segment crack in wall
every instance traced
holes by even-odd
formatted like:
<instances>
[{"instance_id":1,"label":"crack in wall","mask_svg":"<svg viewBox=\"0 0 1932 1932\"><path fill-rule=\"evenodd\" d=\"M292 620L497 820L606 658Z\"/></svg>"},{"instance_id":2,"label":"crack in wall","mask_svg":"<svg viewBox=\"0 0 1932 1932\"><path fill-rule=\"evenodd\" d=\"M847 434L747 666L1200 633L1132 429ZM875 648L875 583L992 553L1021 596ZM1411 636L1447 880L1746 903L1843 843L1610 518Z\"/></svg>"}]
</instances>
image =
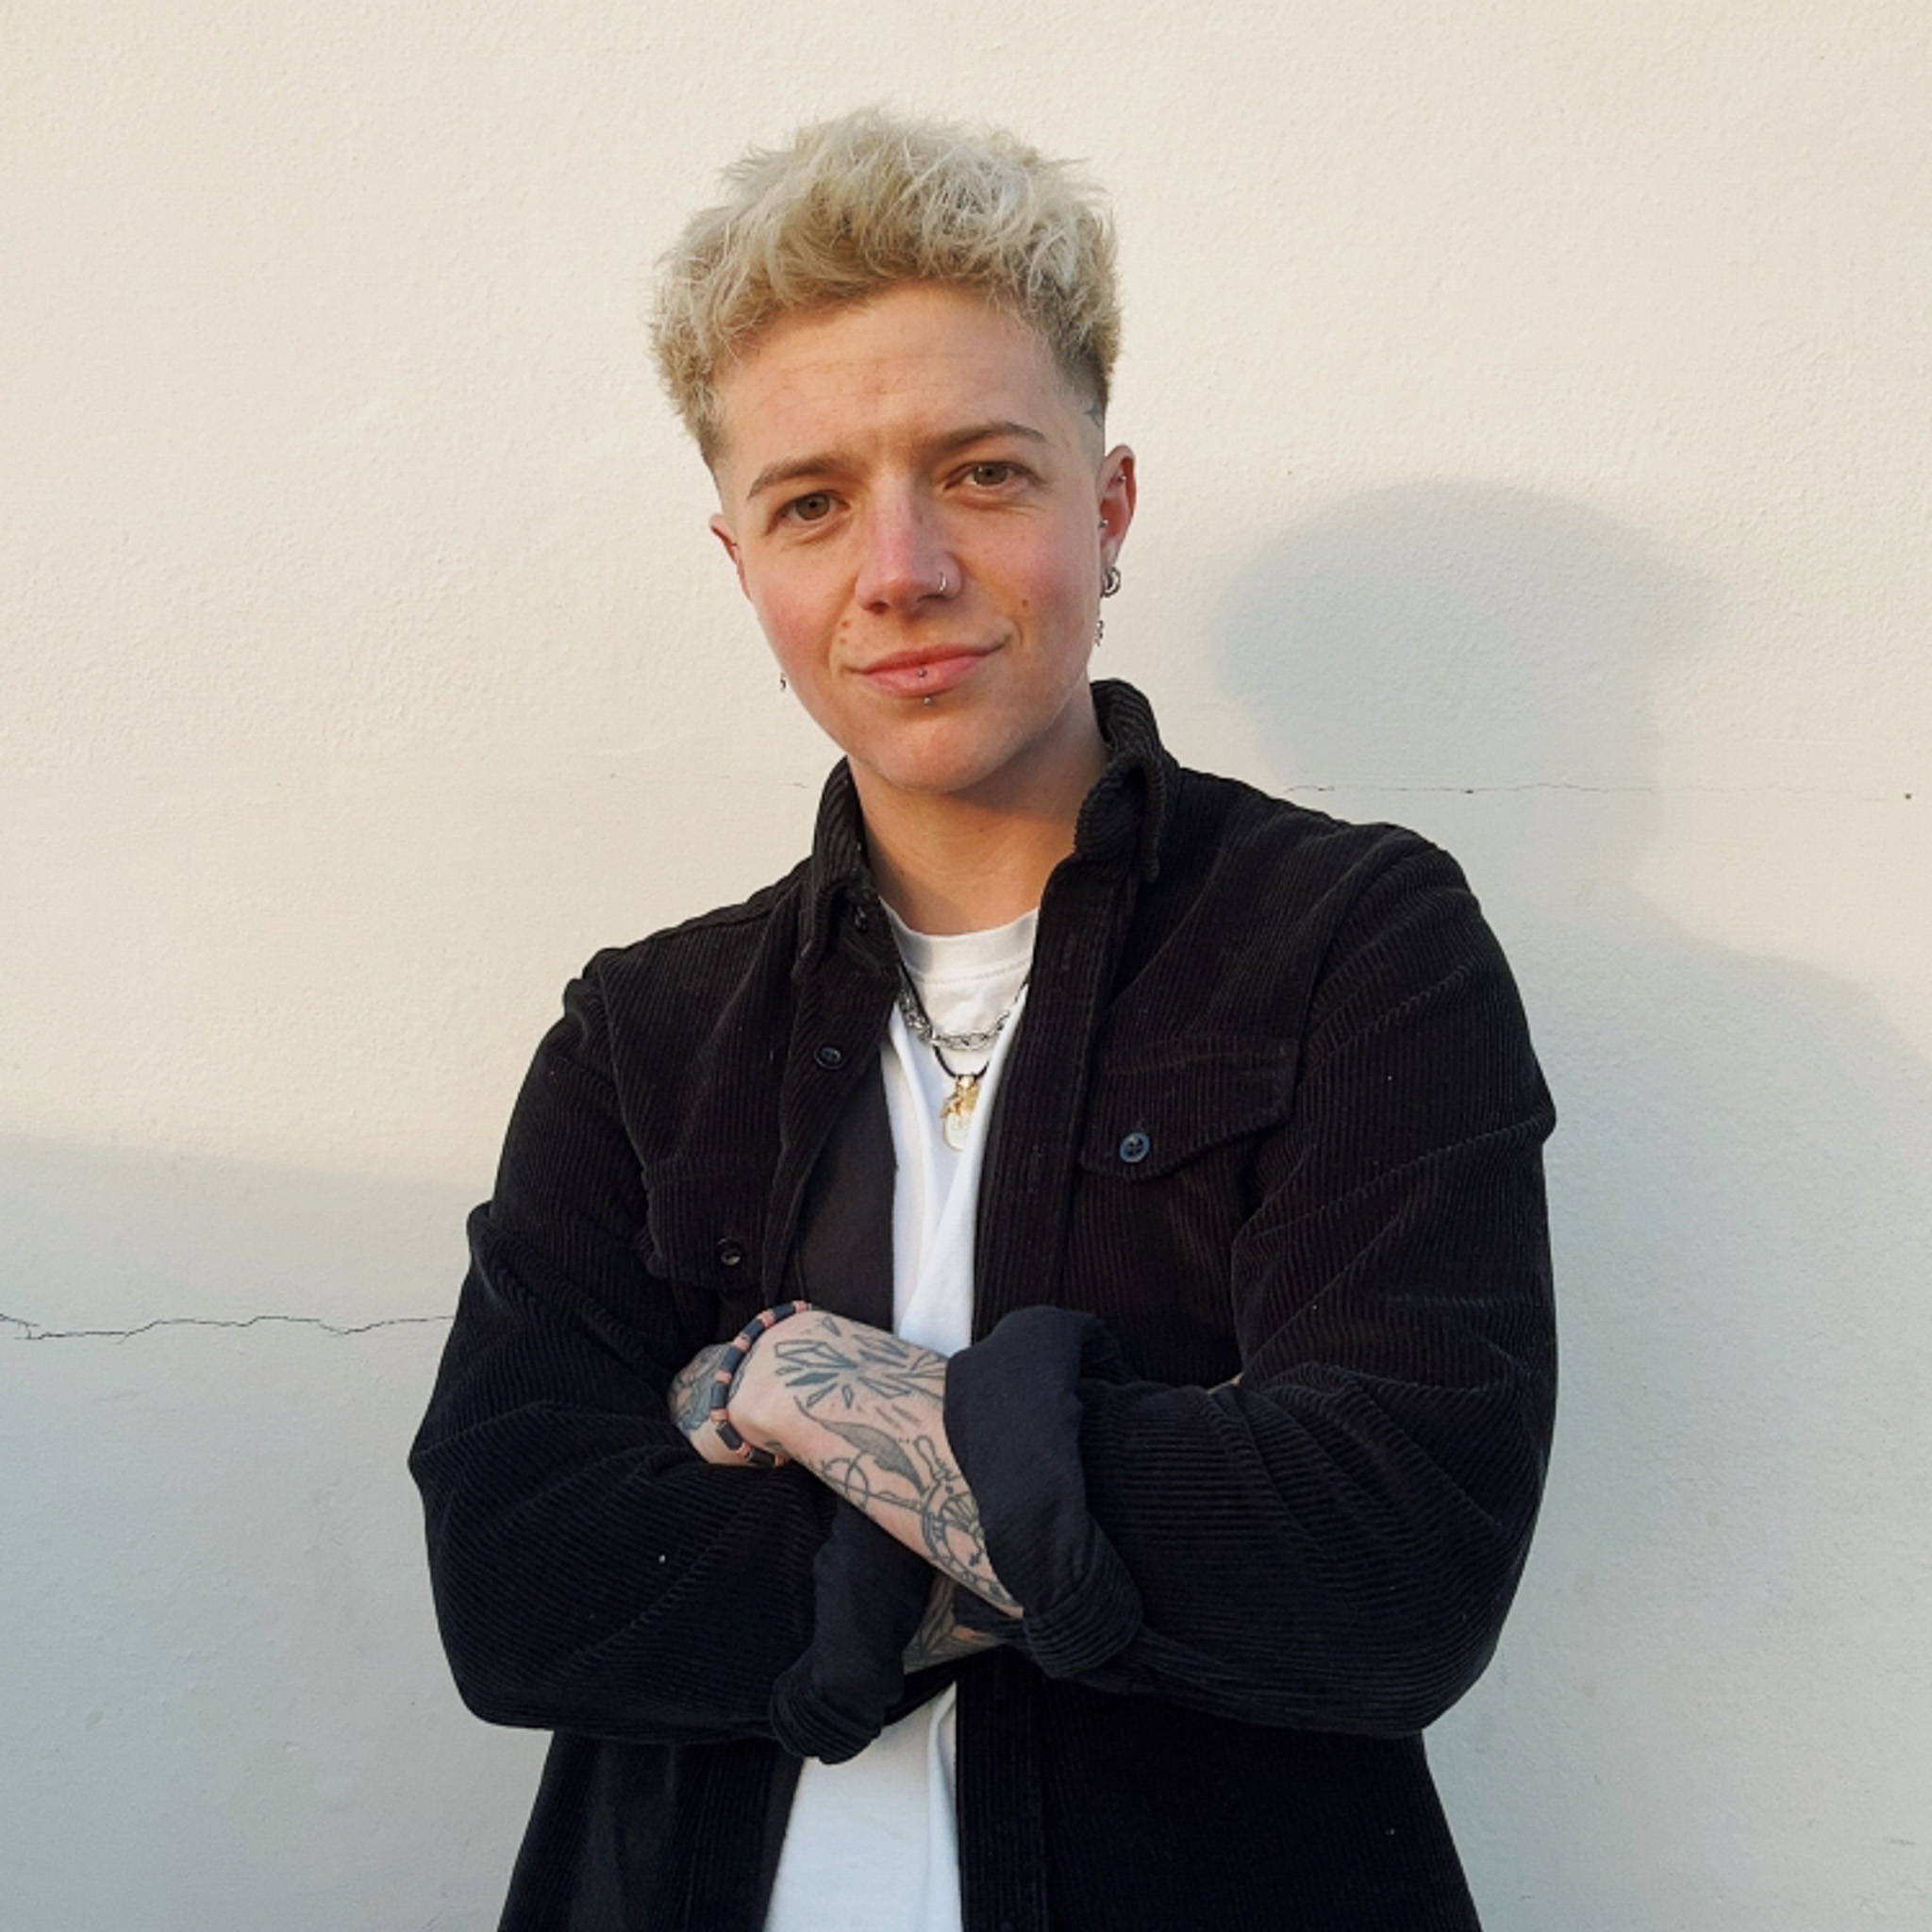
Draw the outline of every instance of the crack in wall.
<instances>
[{"instance_id":1,"label":"crack in wall","mask_svg":"<svg viewBox=\"0 0 1932 1932\"><path fill-rule=\"evenodd\" d=\"M242 1318L161 1317L126 1329L104 1328L58 1329L45 1327L25 1319L0 1311L0 1324L17 1331L10 1338L17 1341L45 1341L89 1339L103 1339L123 1341L166 1327L245 1329L268 1323L310 1327L336 1338L357 1336L392 1327L446 1324L453 1318L447 1314L381 1318L362 1324L339 1324L318 1317L281 1313L260 1313Z\"/></svg>"}]
</instances>

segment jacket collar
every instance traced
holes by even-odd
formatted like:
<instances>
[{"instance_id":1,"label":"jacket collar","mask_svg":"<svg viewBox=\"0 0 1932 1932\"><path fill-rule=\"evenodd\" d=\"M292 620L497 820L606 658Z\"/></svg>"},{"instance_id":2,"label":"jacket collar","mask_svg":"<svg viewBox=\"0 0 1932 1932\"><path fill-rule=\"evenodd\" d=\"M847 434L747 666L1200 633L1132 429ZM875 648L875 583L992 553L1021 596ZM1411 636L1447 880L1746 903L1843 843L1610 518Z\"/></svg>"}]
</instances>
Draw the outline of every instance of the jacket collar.
<instances>
[{"instance_id":1,"label":"jacket collar","mask_svg":"<svg viewBox=\"0 0 1932 1932\"><path fill-rule=\"evenodd\" d=\"M1150 704L1135 687L1117 679L1097 681L1091 687L1100 730L1109 749L1108 762L1083 802L1075 824L1074 858L1098 866L1133 862L1142 879L1152 881L1159 870L1159 853L1178 766L1160 741ZM829 943L842 904L861 905L876 896L866 858L859 799L847 759L839 760L822 791L811 856L808 865L798 961L801 968L821 956Z\"/></svg>"}]
</instances>

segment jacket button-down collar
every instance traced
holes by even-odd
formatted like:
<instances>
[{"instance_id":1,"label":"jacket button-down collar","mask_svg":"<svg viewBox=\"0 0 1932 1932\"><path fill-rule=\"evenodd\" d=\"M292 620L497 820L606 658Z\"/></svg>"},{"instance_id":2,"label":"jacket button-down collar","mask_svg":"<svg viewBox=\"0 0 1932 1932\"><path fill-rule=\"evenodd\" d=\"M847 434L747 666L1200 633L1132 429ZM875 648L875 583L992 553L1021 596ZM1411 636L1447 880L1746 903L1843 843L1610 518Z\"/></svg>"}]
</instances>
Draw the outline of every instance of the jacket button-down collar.
<instances>
[{"instance_id":1,"label":"jacket button-down collar","mask_svg":"<svg viewBox=\"0 0 1932 1932\"><path fill-rule=\"evenodd\" d=\"M1159 851L1177 764L1160 743L1150 706L1139 691L1120 680L1097 680L1091 688L1096 715L1109 748L1108 765L1083 803L1074 829L1074 855L1092 864L1131 862L1144 880L1153 880L1159 871ZM848 762L841 759L832 770L821 796L799 925L793 974L801 978L830 946L841 903L851 905L850 926L861 934L875 926L875 938L862 950L880 973L893 974L896 956L883 924L864 917L864 902L874 895L865 856L861 811Z\"/></svg>"}]
</instances>

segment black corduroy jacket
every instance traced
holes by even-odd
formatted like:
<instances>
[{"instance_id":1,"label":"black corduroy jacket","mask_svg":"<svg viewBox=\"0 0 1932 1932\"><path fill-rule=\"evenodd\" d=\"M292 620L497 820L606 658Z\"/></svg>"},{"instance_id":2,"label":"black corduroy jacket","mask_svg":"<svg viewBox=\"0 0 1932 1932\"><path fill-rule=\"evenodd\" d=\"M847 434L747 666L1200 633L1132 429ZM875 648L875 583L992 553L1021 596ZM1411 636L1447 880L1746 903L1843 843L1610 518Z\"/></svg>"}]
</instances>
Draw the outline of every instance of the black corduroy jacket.
<instances>
[{"instance_id":1,"label":"black corduroy jacket","mask_svg":"<svg viewBox=\"0 0 1932 1932\"><path fill-rule=\"evenodd\" d=\"M949 1681L958 1680L958 1807L965 1932L1171 1932L1189 1927L1467 1932L1476 1922L1418 1736L1485 1667L1522 1569L1541 1489L1556 1385L1541 1146L1555 1121L1509 971L1456 862L1410 830L1341 822L1174 763L1138 691L1105 682L1093 693L1111 758L1042 896L1027 1007L997 1092L978 1209L974 1342L948 1363L945 1421L998 1574L1025 1608L1022 1642L905 1680L898 1661L925 1600L926 1567L801 1468L720 1469L695 1456L665 1411L668 1384L694 1352L792 1291L890 1326L889 1261L826 1208L826 1178L875 1067L896 979L892 938L867 871L856 791L842 763L827 781L811 857L750 900L591 958L539 1047L511 1120L492 1198L470 1216L472 1264L410 1466L424 1494L435 1606L459 1692L480 1717L556 1732L502 1924L508 1932L759 1932L802 1757L846 1757Z\"/></svg>"}]
</instances>

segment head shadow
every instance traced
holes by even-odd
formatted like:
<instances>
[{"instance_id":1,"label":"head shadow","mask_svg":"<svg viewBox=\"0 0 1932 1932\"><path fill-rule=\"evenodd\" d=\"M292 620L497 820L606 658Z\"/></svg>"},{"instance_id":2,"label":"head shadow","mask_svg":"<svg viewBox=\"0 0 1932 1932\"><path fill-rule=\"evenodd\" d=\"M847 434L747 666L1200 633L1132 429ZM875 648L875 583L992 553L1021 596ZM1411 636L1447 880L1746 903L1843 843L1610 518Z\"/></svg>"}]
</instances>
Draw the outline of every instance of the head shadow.
<instances>
[{"instance_id":1,"label":"head shadow","mask_svg":"<svg viewBox=\"0 0 1932 1932\"><path fill-rule=\"evenodd\" d=\"M1315 809L1412 824L1460 858L1515 967L1559 1118L1548 1153L1562 1366L1557 1441L1539 1540L1495 1667L1431 1740L1473 1876L1499 1928L1597 1921L1610 1898L1682 1912L1758 1855L1764 1831L1803 1828L1823 1762L1910 1765L1905 1647L1818 1641L1923 1594L1928 1564L1895 1534L1929 1476L1921 1389L1895 1319L1920 1300L1932 1072L1866 989L1798 961L1699 937L1641 888L1639 868L1664 838L1675 869L1780 861L1765 801L1726 802L1724 842L1699 856L1711 818L1678 815L1660 775L1657 681L1695 659L1721 586L1630 526L1574 501L1513 487L1442 480L1358 493L1288 526L1236 574L1211 616L1215 680L1244 708L1263 782ZM1829 842L1840 822L1801 822L1800 836Z\"/></svg>"}]
</instances>

